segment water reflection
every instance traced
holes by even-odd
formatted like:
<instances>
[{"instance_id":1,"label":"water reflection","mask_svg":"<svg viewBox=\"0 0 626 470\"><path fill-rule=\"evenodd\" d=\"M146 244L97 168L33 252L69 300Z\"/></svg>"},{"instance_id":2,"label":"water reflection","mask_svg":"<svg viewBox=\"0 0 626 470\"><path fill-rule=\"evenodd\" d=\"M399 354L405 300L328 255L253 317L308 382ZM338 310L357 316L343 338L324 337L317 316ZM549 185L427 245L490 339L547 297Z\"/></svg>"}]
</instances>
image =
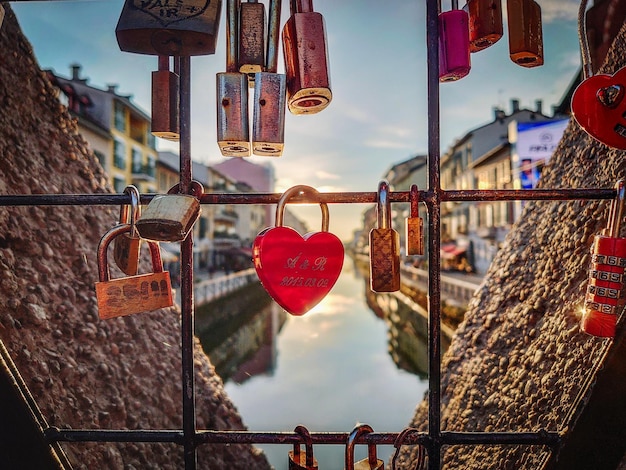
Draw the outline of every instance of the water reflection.
<instances>
[{"instance_id":1,"label":"water reflection","mask_svg":"<svg viewBox=\"0 0 626 470\"><path fill-rule=\"evenodd\" d=\"M292 431L299 423L312 431L349 432L357 422L369 423L376 431L399 431L409 423L417 403L421 401L427 389L426 375L426 320L418 320L393 295L372 295L367 284L350 259L346 259L341 276L330 294L312 310L302 317L289 316L273 303L259 312L232 337L207 352L226 383L227 393L236 405L249 429L256 431ZM314 448L321 469L343 469L343 446L323 445ZM264 445L262 447L276 470L287 470L290 446ZM391 445L378 448L378 457L387 460L393 451ZM365 458L366 446L357 446L357 458ZM255 353L250 353L254 345L260 345Z\"/></svg>"}]
</instances>

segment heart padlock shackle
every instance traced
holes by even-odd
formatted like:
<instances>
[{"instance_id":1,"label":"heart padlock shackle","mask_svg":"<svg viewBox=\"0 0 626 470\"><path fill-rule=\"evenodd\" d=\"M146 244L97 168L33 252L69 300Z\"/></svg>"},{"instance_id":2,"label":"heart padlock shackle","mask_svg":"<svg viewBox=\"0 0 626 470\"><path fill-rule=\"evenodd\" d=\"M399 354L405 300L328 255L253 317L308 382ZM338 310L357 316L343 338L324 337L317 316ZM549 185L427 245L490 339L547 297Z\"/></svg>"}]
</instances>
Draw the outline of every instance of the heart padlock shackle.
<instances>
[{"instance_id":1,"label":"heart padlock shackle","mask_svg":"<svg viewBox=\"0 0 626 470\"><path fill-rule=\"evenodd\" d=\"M119 47L123 51L143 54L173 56L190 56L214 54L218 35L221 6L221 0L196 0L152 1L126 0L116 27L116 35Z\"/></svg>"},{"instance_id":2,"label":"heart padlock shackle","mask_svg":"<svg viewBox=\"0 0 626 470\"><path fill-rule=\"evenodd\" d=\"M400 238L398 232L392 228L391 215L391 204L389 198L389 183L383 180L379 183L377 201L377 228L373 228L369 234L370 264L370 287L373 292L393 292L400 289Z\"/></svg>"},{"instance_id":3,"label":"heart padlock shackle","mask_svg":"<svg viewBox=\"0 0 626 470\"><path fill-rule=\"evenodd\" d=\"M305 447L305 451L302 451L300 442L294 443L293 450L288 452L289 464L289 470L318 470L318 463L313 454L313 448L312 439L310 433L306 427L299 425L293 430L302 437L302 440Z\"/></svg>"},{"instance_id":4,"label":"heart padlock shackle","mask_svg":"<svg viewBox=\"0 0 626 470\"><path fill-rule=\"evenodd\" d=\"M276 211L276 225L260 232L255 239L252 248L254 265L260 282L272 298L286 311L297 316L303 315L319 303L330 291L338 279L343 265L344 253L343 245L337 236L329 232L329 215L327 203L319 203L322 213L322 232L308 232L303 236L294 229L283 224L285 206L288 200L297 195L302 195L314 200L319 199L319 193L311 186L299 185L286 190L279 200Z\"/></svg>"},{"instance_id":5,"label":"heart padlock shackle","mask_svg":"<svg viewBox=\"0 0 626 470\"><path fill-rule=\"evenodd\" d=\"M180 137L179 108L179 75L170 70L170 57L161 55L158 58L158 70L152 73L151 133L156 137L172 141L178 141ZM174 56L174 62L177 63L179 58Z\"/></svg>"},{"instance_id":6,"label":"heart padlock shackle","mask_svg":"<svg viewBox=\"0 0 626 470\"><path fill-rule=\"evenodd\" d=\"M178 194L180 184L175 185L169 190L167 195L158 195L154 197L143 211L136 225L141 237L148 240L173 242L182 241L186 238L201 213L199 200L203 193L203 185L194 179L191 183L191 194Z\"/></svg>"},{"instance_id":7,"label":"heart padlock shackle","mask_svg":"<svg viewBox=\"0 0 626 470\"><path fill-rule=\"evenodd\" d=\"M99 279L95 286L99 318L106 319L138 313L151 311L172 306L173 302L169 272L163 270L159 245L155 242L148 242L151 255L153 272L140 275L111 279L107 259L108 248L112 240L131 231L130 225L117 225L108 231L102 238L99 244L97 256Z\"/></svg>"},{"instance_id":8,"label":"heart padlock shackle","mask_svg":"<svg viewBox=\"0 0 626 470\"><path fill-rule=\"evenodd\" d=\"M469 16L466 11L458 9L458 0L451 0L452 10L440 13L438 18L439 26L439 82L455 81L464 77L470 72L471 66L469 39Z\"/></svg>"},{"instance_id":9,"label":"heart padlock shackle","mask_svg":"<svg viewBox=\"0 0 626 470\"><path fill-rule=\"evenodd\" d=\"M290 112L294 114L313 114L321 111L329 105L332 99L330 79L328 53L324 18L320 13L314 12L312 0L290 0L291 16L283 27L283 49L286 75L287 79L287 101Z\"/></svg>"},{"instance_id":10,"label":"heart padlock shackle","mask_svg":"<svg viewBox=\"0 0 626 470\"><path fill-rule=\"evenodd\" d=\"M509 42L509 51L510 59L518 65L529 68L543 65L544 61L543 52L543 41L541 11L539 4L534 0L507 0L507 11Z\"/></svg>"},{"instance_id":11,"label":"heart padlock shackle","mask_svg":"<svg viewBox=\"0 0 626 470\"><path fill-rule=\"evenodd\" d=\"M591 253L591 263L583 313L581 320L581 330L593 336L606 337L615 337L617 320L626 302L626 239L619 236L626 209L626 184L623 179L616 183L616 197L611 205L608 221L608 225L601 235L595 235Z\"/></svg>"},{"instance_id":12,"label":"heart padlock shackle","mask_svg":"<svg viewBox=\"0 0 626 470\"><path fill-rule=\"evenodd\" d=\"M468 12L469 18L469 42L470 52L474 53L487 48L499 41L503 35L503 25L501 0L468 0L464 9Z\"/></svg>"},{"instance_id":13,"label":"heart padlock shackle","mask_svg":"<svg viewBox=\"0 0 626 470\"><path fill-rule=\"evenodd\" d=\"M141 213L140 206L140 197L138 189L133 185L129 185L124 190L124 194L130 195L131 204L123 204L120 209L120 214L119 225L130 225L130 231L112 240L114 245L113 250L115 264L127 275L133 276L137 274L140 254L141 239L136 227L136 223L139 218Z\"/></svg>"},{"instance_id":14,"label":"heart padlock shackle","mask_svg":"<svg viewBox=\"0 0 626 470\"><path fill-rule=\"evenodd\" d=\"M227 0L226 23L226 72L216 73L217 137L217 142L223 156L230 157L246 157L251 155L248 102L248 78L246 74L239 71L237 66L238 30L238 20L240 0Z\"/></svg>"},{"instance_id":15,"label":"heart padlock shackle","mask_svg":"<svg viewBox=\"0 0 626 470\"><path fill-rule=\"evenodd\" d=\"M368 444L368 457L355 463L354 458L356 441L363 436L373 432L372 427L366 424L361 424L356 426L349 435L348 438L345 449L345 470L384 470L384 464L383 460L377 458L376 444Z\"/></svg>"},{"instance_id":16,"label":"heart padlock shackle","mask_svg":"<svg viewBox=\"0 0 626 470\"><path fill-rule=\"evenodd\" d=\"M572 114L580 126L590 135L600 142L617 149L626 150L626 66L618 70L612 75L606 74L593 75L592 64L584 15L588 0L583 0L580 6L578 31L583 65L583 80L575 90L572 96L571 105Z\"/></svg>"}]
</instances>

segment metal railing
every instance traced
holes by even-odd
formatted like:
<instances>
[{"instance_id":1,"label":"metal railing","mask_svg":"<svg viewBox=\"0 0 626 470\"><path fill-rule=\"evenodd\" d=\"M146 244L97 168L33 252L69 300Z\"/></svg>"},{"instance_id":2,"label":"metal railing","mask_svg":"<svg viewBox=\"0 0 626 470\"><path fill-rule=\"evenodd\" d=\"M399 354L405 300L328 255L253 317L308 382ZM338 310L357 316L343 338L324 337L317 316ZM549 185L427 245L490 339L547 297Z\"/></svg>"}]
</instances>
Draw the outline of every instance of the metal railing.
<instances>
[{"instance_id":1,"label":"metal railing","mask_svg":"<svg viewBox=\"0 0 626 470\"><path fill-rule=\"evenodd\" d=\"M197 306L210 302L249 284L253 282L259 282L254 268L249 269L229 274L219 275L214 278L205 280L195 283L194 292L195 302Z\"/></svg>"}]
</instances>

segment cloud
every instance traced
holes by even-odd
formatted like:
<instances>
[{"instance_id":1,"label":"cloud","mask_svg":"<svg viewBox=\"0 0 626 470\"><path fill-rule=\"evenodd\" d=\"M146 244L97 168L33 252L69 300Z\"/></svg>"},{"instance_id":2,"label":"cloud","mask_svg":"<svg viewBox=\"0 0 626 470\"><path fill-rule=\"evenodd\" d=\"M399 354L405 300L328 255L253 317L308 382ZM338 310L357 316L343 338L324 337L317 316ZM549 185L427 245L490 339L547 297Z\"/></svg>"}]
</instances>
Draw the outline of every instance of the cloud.
<instances>
[{"instance_id":1,"label":"cloud","mask_svg":"<svg viewBox=\"0 0 626 470\"><path fill-rule=\"evenodd\" d=\"M579 6L579 2L575 0L548 0L540 3L542 15L542 22L547 23L562 20L576 20L578 15Z\"/></svg>"},{"instance_id":2,"label":"cloud","mask_svg":"<svg viewBox=\"0 0 626 470\"><path fill-rule=\"evenodd\" d=\"M318 179L323 180L331 179L332 180L336 180L341 179L341 176L335 173L331 173L321 170L315 171L315 175Z\"/></svg>"}]
</instances>

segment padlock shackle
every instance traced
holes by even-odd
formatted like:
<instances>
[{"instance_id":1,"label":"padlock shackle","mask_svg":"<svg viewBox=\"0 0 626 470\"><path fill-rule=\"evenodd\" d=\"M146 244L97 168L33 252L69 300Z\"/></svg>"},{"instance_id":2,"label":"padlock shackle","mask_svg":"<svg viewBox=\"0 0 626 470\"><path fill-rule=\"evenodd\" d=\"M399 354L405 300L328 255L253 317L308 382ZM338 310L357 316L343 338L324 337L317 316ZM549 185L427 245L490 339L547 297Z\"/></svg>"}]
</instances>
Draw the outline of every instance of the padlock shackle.
<instances>
[{"instance_id":1,"label":"padlock shackle","mask_svg":"<svg viewBox=\"0 0 626 470\"><path fill-rule=\"evenodd\" d=\"M130 224L118 224L105 233L99 242L97 254L98 274L100 282L108 282L110 279L110 272L109 272L107 255L110 244L115 238L131 231L131 227ZM148 241L149 248L150 248L153 272L156 273L163 272L163 268L159 244L153 241Z\"/></svg>"},{"instance_id":2,"label":"padlock shackle","mask_svg":"<svg viewBox=\"0 0 626 470\"><path fill-rule=\"evenodd\" d=\"M367 424L360 424L353 429L348 438L345 449L345 466L346 470L354 470L354 454L356 442L359 438L366 434L373 432L373 428ZM375 464L377 460L376 451L376 446L373 444L368 444L368 461Z\"/></svg>"},{"instance_id":3,"label":"padlock shackle","mask_svg":"<svg viewBox=\"0 0 626 470\"><path fill-rule=\"evenodd\" d=\"M277 73L278 61L278 56L280 33L280 24L282 0L270 0L269 5L268 31L266 55L266 71L272 73Z\"/></svg>"},{"instance_id":4,"label":"padlock shackle","mask_svg":"<svg viewBox=\"0 0 626 470\"><path fill-rule=\"evenodd\" d=\"M200 199L204 193L204 189L203 184L196 180L192 180L190 183L190 192L193 197ZM171 195L180 194L180 183L177 183L168 190L167 194Z\"/></svg>"},{"instance_id":5,"label":"padlock shackle","mask_svg":"<svg viewBox=\"0 0 626 470\"><path fill-rule=\"evenodd\" d=\"M239 32L238 29L240 4L240 0L227 0L226 21L226 72L231 73L238 72L237 61L238 39Z\"/></svg>"},{"instance_id":6,"label":"padlock shackle","mask_svg":"<svg viewBox=\"0 0 626 470\"><path fill-rule=\"evenodd\" d=\"M377 205L377 218L378 228L386 229L391 228L391 204L389 198L389 184L385 179L379 182L378 190Z\"/></svg>"},{"instance_id":7,"label":"padlock shackle","mask_svg":"<svg viewBox=\"0 0 626 470\"><path fill-rule=\"evenodd\" d=\"M284 211L287 200L294 196L302 194L315 197L319 196L318 190L306 185L297 185L285 191L279 199L276 210L276 227L282 227L284 220ZM328 232L329 228L329 212L327 204L323 202L319 202L322 214L322 232Z\"/></svg>"},{"instance_id":8,"label":"padlock shackle","mask_svg":"<svg viewBox=\"0 0 626 470\"><path fill-rule=\"evenodd\" d=\"M612 203L609 216L608 232L610 237L615 238L619 237L621 225L623 220L626 203L626 187L625 180L618 180L615 185L616 193L616 197Z\"/></svg>"},{"instance_id":9,"label":"padlock shackle","mask_svg":"<svg viewBox=\"0 0 626 470\"><path fill-rule=\"evenodd\" d=\"M159 55L158 58L158 70L161 71L170 71L170 60L169 56L163 55Z\"/></svg>"},{"instance_id":10,"label":"padlock shackle","mask_svg":"<svg viewBox=\"0 0 626 470\"><path fill-rule=\"evenodd\" d=\"M391 462L391 470L396 470L396 461L399 455L402 446L409 435L414 434L418 434L421 432L416 428L408 427L410 428L404 428L398 435L396 439L393 444L396 449ZM424 447L418 443L418 449L416 462L414 468L421 469L424 463L425 456Z\"/></svg>"},{"instance_id":11,"label":"padlock shackle","mask_svg":"<svg viewBox=\"0 0 626 470\"><path fill-rule=\"evenodd\" d=\"M131 228L130 232L130 237L135 239L140 237L136 227L136 223L140 216L140 195L138 189L133 185L129 185L124 189L123 193L130 196L131 201L130 205L126 204L122 205L120 211L120 224L130 224Z\"/></svg>"},{"instance_id":12,"label":"padlock shackle","mask_svg":"<svg viewBox=\"0 0 626 470\"><path fill-rule=\"evenodd\" d=\"M309 431L304 425L299 425L293 430L302 437L303 443L305 445L306 455L306 464L307 468L311 468L314 466L313 445L311 436ZM294 444L294 457L298 455L298 460L299 462L300 446L299 442Z\"/></svg>"},{"instance_id":13,"label":"padlock shackle","mask_svg":"<svg viewBox=\"0 0 626 470\"><path fill-rule=\"evenodd\" d=\"M417 185L413 184L410 188L410 217L419 217L419 191Z\"/></svg>"}]
</instances>

